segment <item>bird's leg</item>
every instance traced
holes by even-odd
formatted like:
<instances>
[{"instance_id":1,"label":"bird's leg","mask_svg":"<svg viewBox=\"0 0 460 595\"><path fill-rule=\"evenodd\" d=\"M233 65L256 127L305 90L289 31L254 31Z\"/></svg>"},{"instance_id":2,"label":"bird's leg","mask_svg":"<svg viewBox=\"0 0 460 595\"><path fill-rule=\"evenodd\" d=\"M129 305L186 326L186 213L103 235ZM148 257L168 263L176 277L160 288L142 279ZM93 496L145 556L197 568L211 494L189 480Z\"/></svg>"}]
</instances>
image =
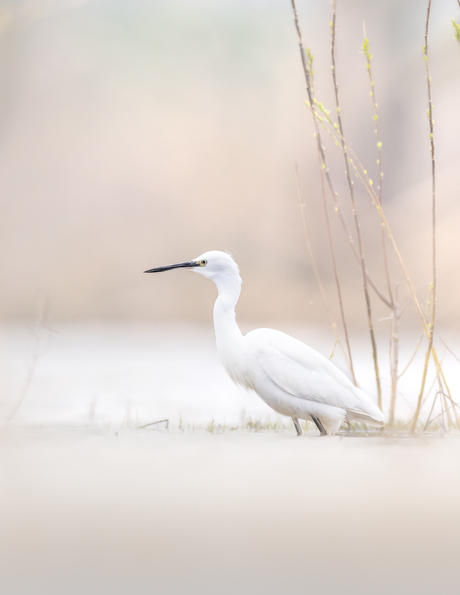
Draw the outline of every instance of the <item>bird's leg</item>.
<instances>
[{"instance_id":1,"label":"bird's leg","mask_svg":"<svg viewBox=\"0 0 460 595\"><path fill-rule=\"evenodd\" d=\"M292 417L292 420L297 433L297 436L301 436L302 435L302 431L298 418Z\"/></svg>"},{"instance_id":2,"label":"bird's leg","mask_svg":"<svg viewBox=\"0 0 460 595\"><path fill-rule=\"evenodd\" d=\"M318 418L311 415L311 417L313 421L317 427L321 435L327 435L327 432L324 427L322 423Z\"/></svg>"}]
</instances>

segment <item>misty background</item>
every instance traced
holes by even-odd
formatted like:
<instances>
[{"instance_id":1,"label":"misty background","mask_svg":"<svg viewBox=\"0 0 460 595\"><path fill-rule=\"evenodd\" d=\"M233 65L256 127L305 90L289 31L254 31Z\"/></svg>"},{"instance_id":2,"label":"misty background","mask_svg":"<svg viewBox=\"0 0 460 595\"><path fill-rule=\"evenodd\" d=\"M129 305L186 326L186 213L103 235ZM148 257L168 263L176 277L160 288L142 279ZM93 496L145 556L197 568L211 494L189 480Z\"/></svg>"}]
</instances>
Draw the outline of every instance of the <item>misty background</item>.
<instances>
[{"instance_id":1,"label":"misty background","mask_svg":"<svg viewBox=\"0 0 460 595\"><path fill-rule=\"evenodd\" d=\"M48 318L54 322L210 320L215 291L195 275L169 274L156 279L141 274L146 268L191 259L210 249L230 250L240 266L245 284L237 313L243 321L297 320L327 324L305 244L294 174L297 163L313 247L336 315L337 310L321 195L319 171L311 117L304 103L306 94L290 3L285 1L91 1L36 1L3 3L0 12L0 209L0 250L1 316L4 321L34 320L39 294L45 296ZM338 71L345 131L354 148L376 180L372 109L364 57L360 52L364 26L370 40L383 146L383 204L422 301L431 280L431 192L425 68L422 49L426 9L416 0L379 2L355 0L338 5ZM439 323L458 329L458 235L460 48L449 19L459 17L457 4L446 0L433 4L430 51L438 171L439 271ZM298 3L305 44L315 53L315 93L328 107L334 107L329 52L332 3L313 1ZM347 314L355 325L366 323L360 272L331 211ZM375 239L380 223L365 193L360 188L357 198L371 271L383 282L380 245ZM350 215L341 154L328 144L327 151L344 210Z\"/></svg>"},{"instance_id":2,"label":"misty background","mask_svg":"<svg viewBox=\"0 0 460 595\"><path fill-rule=\"evenodd\" d=\"M459 513L458 432L447 434L436 384L436 376L430 363L420 429L429 415L436 423L410 438L401 423L413 417L427 340L398 384L396 415L400 431L346 433L321 439L311 423L303 438L255 394L240 391L225 373L216 352L212 322L215 285L183 270L144 276L145 269L191 259L212 248L232 252L245 280L236 318L244 332L263 324L288 332L330 357L336 342L321 300L306 247L295 175L297 165L308 230L334 320L340 322L322 202L320 173L290 0L0 0L0 584L7 595L150 593L334 593L415 595L458 592ZM427 1L414 0L337 0L337 63L345 133L373 179L377 180L373 111L364 57L360 52L365 30L369 38L383 149L383 205L422 306L426 308L431 280L431 172L426 75L423 51ZM460 20L457 0L433 0L430 27L430 62L433 90L438 192L438 297L436 347L455 401L460 390L457 360L441 342L460 354L459 311L460 48L450 19ZM377 401L361 274L329 203L330 216L357 379L362 389ZM330 0L296 0L305 44L313 51L316 96L334 113L330 57ZM362 188L355 186L368 267L378 286L385 290L378 216ZM393 256L389 258L393 279L400 278L401 328L400 371L408 364L423 330ZM390 314L371 294L380 361L384 412L388 414L391 381L388 358ZM342 156L325 134L324 141L332 173L349 226L353 228ZM331 361L346 369L337 347Z\"/></svg>"},{"instance_id":3,"label":"misty background","mask_svg":"<svg viewBox=\"0 0 460 595\"><path fill-rule=\"evenodd\" d=\"M335 343L308 256L295 175L297 166L308 231L334 320L340 321L321 194L320 171L290 1L223 1L32 0L0 4L0 344L3 398L0 407L5 413L26 397L15 421L98 421L168 418L239 423L245 413L260 417L272 414L256 396L240 394L223 372L215 350L211 317L216 288L197 275L178 270L159 276L143 275L147 268L189 260L210 249L230 250L240 267L244 283L237 314L243 332L264 324L289 332L329 357ZM426 306L431 280L431 173L425 64L423 54L426 7L416 0L382 2L353 0L337 3L337 65L345 135L374 180L378 180L372 102L361 42L369 36L383 150L383 206L422 305ZM460 45L455 39L451 19L460 20L457 3L444 0L433 3L430 25L430 63L433 91L437 169L438 231L438 331L453 351L457 348L459 323L459 265ZM329 201L329 210L343 298L360 385L376 398L361 274ZM305 44L313 53L316 97L334 112L330 56L331 2L311 1L297 4ZM356 194L368 267L376 283L385 291L379 220L366 192L356 183ZM398 279L402 313L401 368L410 360L422 327L394 257L390 257L391 278ZM386 409L390 382L387 361L390 313L371 293ZM354 230L342 156L325 133L324 140L332 174L349 227ZM423 355L420 351L413 370L399 382L398 413L410 418L419 386ZM454 391L457 361L447 352L445 366L454 366L449 380ZM334 363L346 369L340 352L336 349Z\"/></svg>"}]
</instances>

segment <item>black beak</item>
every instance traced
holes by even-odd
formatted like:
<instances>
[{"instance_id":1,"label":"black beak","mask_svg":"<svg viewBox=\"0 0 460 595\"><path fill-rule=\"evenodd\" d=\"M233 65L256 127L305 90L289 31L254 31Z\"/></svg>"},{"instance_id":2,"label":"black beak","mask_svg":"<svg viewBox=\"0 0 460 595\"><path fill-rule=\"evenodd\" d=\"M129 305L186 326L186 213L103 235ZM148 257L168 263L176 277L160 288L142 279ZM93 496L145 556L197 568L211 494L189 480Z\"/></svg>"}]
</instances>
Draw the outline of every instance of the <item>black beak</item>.
<instances>
[{"instance_id":1,"label":"black beak","mask_svg":"<svg viewBox=\"0 0 460 595\"><path fill-rule=\"evenodd\" d=\"M186 262L159 267L144 271L144 273L153 273L166 271L171 269L180 268L191 268L199 266L197 262L193 261L188 261L190 262Z\"/></svg>"}]
</instances>

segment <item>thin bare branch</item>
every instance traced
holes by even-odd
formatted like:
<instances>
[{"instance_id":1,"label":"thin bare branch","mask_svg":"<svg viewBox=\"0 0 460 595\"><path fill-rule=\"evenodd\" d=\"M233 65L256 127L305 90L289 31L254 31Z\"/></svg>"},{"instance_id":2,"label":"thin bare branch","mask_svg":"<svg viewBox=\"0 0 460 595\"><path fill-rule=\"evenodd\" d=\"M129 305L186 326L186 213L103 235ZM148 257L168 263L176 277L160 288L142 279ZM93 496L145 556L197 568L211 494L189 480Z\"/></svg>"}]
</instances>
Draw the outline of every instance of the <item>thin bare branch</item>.
<instances>
[{"instance_id":1,"label":"thin bare branch","mask_svg":"<svg viewBox=\"0 0 460 595\"><path fill-rule=\"evenodd\" d=\"M335 254L333 243L331 230L324 184L324 175L321 168L321 176L322 190L323 204L326 222L328 237L334 274L341 317L348 353L351 374L352 374L354 384L357 384L354 370L350 344L343 303L341 288L339 279ZM320 166L322 165L320 161Z\"/></svg>"},{"instance_id":2,"label":"thin bare branch","mask_svg":"<svg viewBox=\"0 0 460 595\"><path fill-rule=\"evenodd\" d=\"M308 104L310 110L317 118L321 118L321 123L326 122L331 125L332 129L328 129L323 124L323 129L332 137L341 150L341 145L342 141L346 145L348 152L353 157L348 160L356 175L363 185L378 213L381 219L382 224L385 228L394 250L399 264L404 274L410 294L415 303L427 334L429 334L426 318L416 294L408 272L390 228L384 212L378 201L378 197L373 187L373 181L369 178L366 170L350 144L344 136L340 132L339 125L331 120L329 113L321 103L315 102L315 106L326 116L323 118ZM391 309L393 304L379 292L373 284L367 272L369 283L380 298Z\"/></svg>"},{"instance_id":3,"label":"thin bare branch","mask_svg":"<svg viewBox=\"0 0 460 595\"><path fill-rule=\"evenodd\" d=\"M322 128L333 137L337 146L341 147L339 140L343 141L352 157L350 164L366 190L378 212L394 250L398 262L404 275L410 295L415 304L420 317L425 335L429 338L431 334L431 326L419 301L407 269L387 221L385 214L373 187L373 182L369 178L365 169L348 142L338 130L339 126L333 123L329 115L329 111L310 94L309 99L306 103L311 112L319 121ZM437 371L451 399L450 390L433 344L431 344L431 352ZM305 55L294 0L291 0L297 32L299 37L299 44L305 75L308 79L305 67ZM386 297L381 294L366 271L369 284L374 290L383 302L391 308L392 304ZM341 218L342 226L346 232L354 256L359 261L359 256L348 229ZM325 162L326 169L325 173L329 186L333 188L327 163ZM338 196L333 191L333 196L336 203L336 212L341 216L340 206L337 200ZM330 124L332 129L326 129L325 123ZM320 141L319 145L322 152L323 148Z\"/></svg>"},{"instance_id":4,"label":"thin bare branch","mask_svg":"<svg viewBox=\"0 0 460 595\"><path fill-rule=\"evenodd\" d=\"M439 384L439 376L437 372L436 373L430 386L423 399L422 404L422 410L429 398L434 387L436 383L437 380ZM441 361L441 365L443 364L446 350L445 349L443 355L442 353ZM412 424L412 419L411 422Z\"/></svg>"},{"instance_id":5,"label":"thin bare branch","mask_svg":"<svg viewBox=\"0 0 460 595\"><path fill-rule=\"evenodd\" d=\"M460 362L460 358L451 350L441 336L437 330L436 333L441 341L445 347L449 352L456 360Z\"/></svg>"},{"instance_id":6,"label":"thin bare branch","mask_svg":"<svg viewBox=\"0 0 460 595\"><path fill-rule=\"evenodd\" d=\"M396 283L395 290L395 297L393 301L394 306L393 311L393 315L392 326L390 334L390 347L389 351L391 380L391 394L389 418L389 423L390 425L394 423L396 403L397 393L398 374L399 354L399 332L401 316L398 300L398 286Z\"/></svg>"},{"instance_id":7,"label":"thin bare branch","mask_svg":"<svg viewBox=\"0 0 460 595\"><path fill-rule=\"evenodd\" d=\"M322 193L329 243L338 298L342 321L349 357L349 363L354 382L356 385L356 380L353 366L347 326L344 312L343 303L334 250L330 226L324 183L324 176L330 179L324 148L323 148L317 120L313 118L314 122L321 176ZM311 103L313 100L312 75L312 68L306 62L306 57L295 4L295 0L291 0L294 13L294 19L299 39L299 43L306 83L307 93ZM312 57L310 55L310 65L312 61ZM335 192L332 187L330 192Z\"/></svg>"},{"instance_id":8,"label":"thin bare branch","mask_svg":"<svg viewBox=\"0 0 460 595\"><path fill-rule=\"evenodd\" d=\"M424 428L424 431L426 431L428 426L430 422L430 419L434 409L439 393L439 392L440 391L436 392L435 398L434 398L432 406Z\"/></svg>"},{"instance_id":9,"label":"thin bare branch","mask_svg":"<svg viewBox=\"0 0 460 595\"><path fill-rule=\"evenodd\" d=\"M366 305L368 324L371 341L378 398L378 406L382 408L382 395L377 347L373 325L372 311L367 278L364 251L356 202L354 192L354 183L350 177L349 159L346 146L342 141L342 149L344 157L346 176L348 184L358 242L359 256L363 279L363 287ZM332 58L332 71L335 95L338 123L341 136L344 137L343 126L341 114L339 95L339 88L336 71L336 0L334 0L333 7L332 34L331 56Z\"/></svg>"},{"instance_id":10,"label":"thin bare branch","mask_svg":"<svg viewBox=\"0 0 460 595\"><path fill-rule=\"evenodd\" d=\"M334 124L330 118L328 113L324 110L324 106L320 107L326 115L325 121L333 127L333 131L324 127L326 131L338 143L338 139L343 139L347 146L350 154L354 157L349 161L356 175L364 186L386 229L398 262L404 275L410 295L415 304L421 319L425 335L429 338L431 332L428 320L422 308L406 266L390 228L383 209L378 202L378 198L373 188L373 181L368 177L367 172L351 146L338 130L338 124ZM451 395L449 387L438 359L434 344L432 350L433 359L447 391L451 397ZM384 296L380 296L382 300L391 308L391 304L385 300ZM313 109L309 106L312 113L317 113Z\"/></svg>"},{"instance_id":11,"label":"thin bare branch","mask_svg":"<svg viewBox=\"0 0 460 595\"><path fill-rule=\"evenodd\" d=\"M15 402L6 416L6 421L11 421L24 401L28 393L33 380L38 362L44 351L46 345L50 337L50 333L47 331L54 332L46 326L46 299L44 293L40 292L37 297L36 314L33 331L34 339L34 343L32 353L27 365L27 374L22 389Z\"/></svg>"},{"instance_id":12,"label":"thin bare branch","mask_svg":"<svg viewBox=\"0 0 460 595\"><path fill-rule=\"evenodd\" d=\"M452 410L455 411L455 407L460 408L460 405L452 400L450 396L445 393L441 390L440 390L436 392L435 402L438 395L439 395L445 399L449 399L450 400L452 405L451 406ZM433 422L444 414L444 410L442 410L441 413L431 420L430 423L432 423ZM430 417L432 412L434 408L434 403L433 405L429 417ZM425 431L428 425L428 421L424 429ZM446 413L447 415L447 409L445 409Z\"/></svg>"},{"instance_id":13,"label":"thin bare branch","mask_svg":"<svg viewBox=\"0 0 460 595\"><path fill-rule=\"evenodd\" d=\"M143 429L148 427L154 425L162 423L166 423L166 429L170 428L169 427L169 419L162 419L164 420L160 420L153 422L140 426L136 427L139 429Z\"/></svg>"},{"instance_id":14,"label":"thin bare branch","mask_svg":"<svg viewBox=\"0 0 460 595\"><path fill-rule=\"evenodd\" d=\"M402 377L406 372L412 363L416 356L420 346L421 342L425 336L425 333L422 333L415 349L414 352L409 361L401 373L398 375L398 379Z\"/></svg>"},{"instance_id":15,"label":"thin bare branch","mask_svg":"<svg viewBox=\"0 0 460 595\"><path fill-rule=\"evenodd\" d=\"M356 248L353 236L344 217L342 212L338 193L335 188L330 172L317 120L315 123L315 136L317 143L318 150L321 156L322 169L332 196L334 201L335 210L354 256L359 266L361 266L361 262L359 254ZM315 116L313 107L316 103L311 82L309 70L306 60L302 36L299 24L295 0L291 0L292 7L294 16L294 20L299 41L299 46L302 64L306 81L308 100L307 105ZM390 307L390 302L379 290L370 277L369 273L366 269L365 273L367 277L369 284L373 289L380 299Z\"/></svg>"},{"instance_id":16,"label":"thin bare branch","mask_svg":"<svg viewBox=\"0 0 460 595\"><path fill-rule=\"evenodd\" d=\"M434 131L433 106L432 102L431 79L429 67L428 46L428 39L429 25L431 6L431 0L428 0L427 16L426 21L424 55L426 70L428 101L428 112L430 136L431 162L432 192L432 286L432 293L431 323L429 325L429 342L425 360L424 368L417 406L411 430L414 431L416 426L425 387L428 364L432 350L435 324L437 291L436 282L436 181Z\"/></svg>"},{"instance_id":17,"label":"thin bare branch","mask_svg":"<svg viewBox=\"0 0 460 595\"><path fill-rule=\"evenodd\" d=\"M364 31L364 41L362 45L362 51L366 58L366 65L368 73L371 90L370 91L374 113L373 119L374 121L374 131L376 138L378 174L378 196L380 207L382 204L382 190L383 182L382 159L382 144L380 136L380 131L378 109L378 105L376 100L375 83L372 73L371 61L373 57L370 52L369 40ZM388 293L390 297L390 300L393 304L393 299L389 271L385 232L384 226L382 224L381 231L382 250L384 261L384 265L388 288Z\"/></svg>"},{"instance_id":18,"label":"thin bare branch","mask_svg":"<svg viewBox=\"0 0 460 595\"><path fill-rule=\"evenodd\" d=\"M296 178L297 190L301 212L307 247L314 271L315 276L328 318L336 338L336 342L340 348L350 369L355 385L357 384L355 376L349 340L342 303L340 288L337 277L336 280L338 286L339 300L341 308L342 320L346 339L348 354L345 351L341 342L337 326L332 316L324 287L314 255L311 244L305 214L305 204L302 199L299 182L297 166L296 167ZM333 249L331 248L334 261L335 264Z\"/></svg>"}]
</instances>

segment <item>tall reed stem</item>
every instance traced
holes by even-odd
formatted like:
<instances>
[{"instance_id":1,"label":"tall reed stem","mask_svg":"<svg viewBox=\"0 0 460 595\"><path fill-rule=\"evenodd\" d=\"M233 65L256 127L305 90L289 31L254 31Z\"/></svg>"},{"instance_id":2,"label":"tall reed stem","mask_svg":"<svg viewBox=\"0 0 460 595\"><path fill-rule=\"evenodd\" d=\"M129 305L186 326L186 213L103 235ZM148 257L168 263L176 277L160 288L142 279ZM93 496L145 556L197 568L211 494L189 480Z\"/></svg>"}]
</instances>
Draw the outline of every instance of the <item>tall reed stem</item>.
<instances>
[{"instance_id":1,"label":"tall reed stem","mask_svg":"<svg viewBox=\"0 0 460 595\"><path fill-rule=\"evenodd\" d=\"M378 109L378 105L376 100L375 83L373 79L371 63L372 57L369 46L369 40L366 36L361 47L366 58L366 65L368 73L371 90L370 92L374 113L373 119L375 127L374 132L376 137L378 176L378 200L381 207L382 204L382 190L383 182L382 159L382 144L380 136L380 131ZM382 252L384 260L384 264L388 288L388 293L390 297L390 301L393 302L393 301L386 246L385 228L382 224L381 229Z\"/></svg>"},{"instance_id":2,"label":"tall reed stem","mask_svg":"<svg viewBox=\"0 0 460 595\"><path fill-rule=\"evenodd\" d=\"M397 394L399 349L399 338L400 316L401 316L397 299L397 284L395 290L395 298L393 298L387 253L385 224L382 221L381 228L381 241L384 266L387 281L389 298L391 303L392 315L392 322L390 334L390 365L391 387L391 394L389 416L389 424L392 425L394 421ZM382 190L383 182L382 159L382 144L380 134L380 130L378 108L376 97L375 82L373 78L371 61L373 57L370 52L370 45L364 27L364 40L362 46L362 51L366 59L366 64L370 85L370 94L374 113L373 118L375 128L374 129L376 139L378 176L378 204L382 208Z\"/></svg>"},{"instance_id":3,"label":"tall reed stem","mask_svg":"<svg viewBox=\"0 0 460 595\"><path fill-rule=\"evenodd\" d=\"M346 221L342 213L338 193L335 189L328 165L325 152L322 143L319 128L316 123L315 128L316 132L315 135L318 145L318 149L321 154L321 160L323 165L322 169L335 204L335 211L339 218L342 227L353 254L360 267L361 263L359 254L356 248L354 240ZM294 15L294 19L298 36L302 63L307 83L307 91L309 100L307 103L314 117L317 118L317 114L315 114L314 106L316 102L311 86L307 66L305 60L305 53L295 3L295 1L291 0ZM365 273L370 286L378 296L387 306L391 307L391 303L382 293L372 279L367 269Z\"/></svg>"},{"instance_id":4,"label":"tall reed stem","mask_svg":"<svg viewBox=\"0 0 460 595\"><path fill-rule=\"evenodd\" d=\"M335 130L333 131L326 129L335 141L342 140L347 145L349 153L353 154L353 159L349 160L356 174L366 190L384 225L398 262L404 275L408 290L419 314L422 324L424 333L429 339L430 335L430 327L425 313L422 308L416 293L408 271L391 230L383 209L380 205L376 194L372 185L372 181L367 178L367 173L359 159L346 139ZM432 355L437 371L441 378L450 399L452 399L451 393L435 349L434 344L432 347ZM336 128L328 114L325 120ZM377 291L382 300L390 307L390 303ZM369 283L371 283L369 276L368 277ZM310 110L315 113L311 107Z\"/></svg>"},{"instance_id":5,"label":"tall reed stem","mask_svg":"<svg viewBox=\"0 0 460 595\"><path fill-rule=\"evenodd\" d=\"M378 406L382 408L382 396L378 357L377 347L373 325L371 302L369 292L366 270L364 251L357 208L354 193L354 183L350 177L349 159L346 145L341 139L341 146L344 157L346 176L348 184L353 213L355 224L363 281L363 287L365 298L369 330L372 347L372 351L378 398ZM344 138L344 134L340 108L339 91L339 87L336 72L336 0L334 0L333 7L332 36L331 54L332 58L332 71L338 122L341 138Z\"/></svg>"},{"instance_id":6,"label":"tall reed stem","mask_svg":"<svg viewBox=\"0 0 460 595\"><path fill-rule=\"evenodd\" d=\"M317 120L313 117L318 154L320 162L322 193L331 255L342 321L348 353L351 371L354 383L356 383L348 332L344 311L341 291L332 239L324 185L324 175L328 180L332 191L335 197L335 191L333 188L326 157ZM302 36L299 24L295 0L291 0L295 24L299 41L299 46L306 83L307 94L311 105L313 104L313 94L311 77L311 73L306 61L306 54L304 49Z\"/></svg>"},{"instance_id":7,"label":"tall reed stem","mask_svg":"<svg viewBox=\"0 0 460 595\"><path fill-rule=\"evenodd\" d=\"M329 304L316 261L311 244L305 212L305 204L302 199L300 188L297 166L296 167L296 181L298 197L301 210L303 224L307 248L312 264L317 284L319 288L321 297L331 326L335 336L336 343L342 351L355 383L356 384L356 379L354 374L354 370L351 358L351 351L348 344L348 355L344 349L340 337L337 326L332 316Z\"/></svg>"},{"instance_id":8,"label":"tall reed stem","mask_svg":"<svg viewBox=\"0 0 460 595\"><path fill-rule=\"evenodd\" d=\"M390 348L389 352L390 358L391 382L391 392L389 416L388 422L390 426L394 423L397 394L398 373L399 353L399 332L401 315L398 302L398 285L395 286L395 294L390 341Z\"/></svg>"},{"instance_id":9,"label":"tall reed stem","mask_svg":"<svg viewBox=\"0 0 460 595\"><path fill-rule=\"evenodd\" d=\"M432 297L431 320L428 326L429 329L428 346L425 358L421 385L418 398L416 411L412 422L411 431L415 431L421 407L425 387L429 361L433 346L433 342L436 312L436 299L437 295L436 278L436 170L435 155L434 132L433 106L432 102L431 81L429 66L428 47L428 41L429 23L431 7L431 0L428 0L427 16L426 21L424 55L426 69L428 100L428 112L430 136L431 162L432 194L432 278L431 293Z\"/></svg>"}]
</instances>

